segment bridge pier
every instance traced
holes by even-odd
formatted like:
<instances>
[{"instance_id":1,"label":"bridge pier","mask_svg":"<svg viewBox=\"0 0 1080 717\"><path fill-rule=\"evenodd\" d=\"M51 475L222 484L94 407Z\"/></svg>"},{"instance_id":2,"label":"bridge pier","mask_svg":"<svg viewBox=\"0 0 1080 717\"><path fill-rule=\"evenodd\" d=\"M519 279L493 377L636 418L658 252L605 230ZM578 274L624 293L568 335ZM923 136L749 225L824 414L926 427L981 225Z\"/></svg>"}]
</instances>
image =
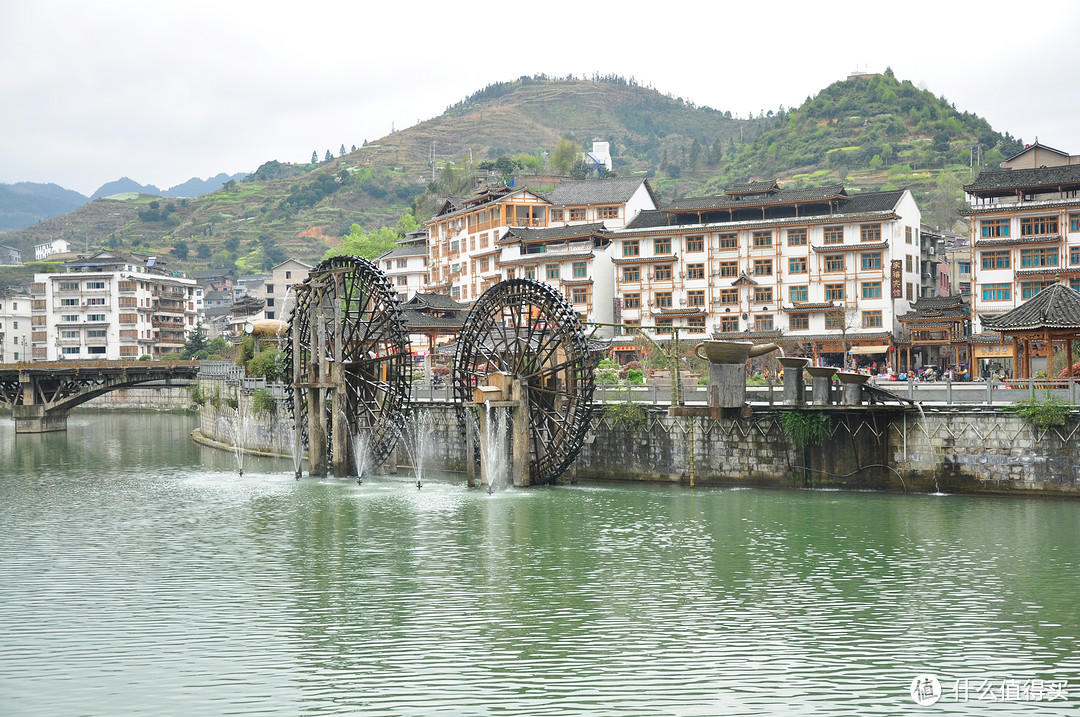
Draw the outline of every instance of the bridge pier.
<instances>
[{"instance_id":1,"label":"bridge pier","mask_svg":"<svg viewBox=\"0 0 1080 717\"><path fill-rule=\"evenodd\" d=\"M17 405L12 407L12 414L15 424L15 430L16 434L25 433L42 433L58 431L65 431L67 427L68 408L49 408L43 404L33 404L31 405Z\"/></svg>"}]
</instances>

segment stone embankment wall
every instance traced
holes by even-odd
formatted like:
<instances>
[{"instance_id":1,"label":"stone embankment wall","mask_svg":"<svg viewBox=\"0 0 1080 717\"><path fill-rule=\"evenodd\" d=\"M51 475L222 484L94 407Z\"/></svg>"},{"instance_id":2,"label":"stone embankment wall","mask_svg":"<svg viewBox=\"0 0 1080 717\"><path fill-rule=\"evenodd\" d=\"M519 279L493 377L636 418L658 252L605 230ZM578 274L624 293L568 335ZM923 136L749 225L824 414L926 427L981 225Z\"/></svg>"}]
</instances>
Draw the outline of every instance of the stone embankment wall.
<instances>
[{"instance_id":1,"label":"stone embankment wall","mask_svg":"<svg viewBox=\"0 0 1080 717\"><path fill-rule=\"evenodd\" d=\"M142 410L175 411L190 410L194 408L189 389L183 385L165 388L157 388L133 387L114 390L97 397L78 406L74 410Z\"/></svg>"},{"instance_id":2,"label":"stone embankment wall","mask_svg":"<svg viewBox=\"0 0 1080 717\"><path fill-rule=\"evenodd\" d=\"M1080 496L1080 416L1060 430L1037 431L1013 413L991 408L932 410L923 415L914 409L878 406L873 408L828 408L831 430L823 445L798 448L783 428L781 407L755 409L751 416L720 419L673 417L663 410L647 409L640 423L631 427L596 410L587 443L563 480L641 480L688 484L691 478L691 444L693 448L693 481L699 485L816 486L917 492L1063 494ZM464 471L466 463L465 446L455 407L447 403L417 404L415 409L432 415L434 428L425 465L430 469ZM242 433L249 448L291 456L293 428L282 406L277 417L251 417L250 394L240 393L244 416ZM236 410L225 406L215 408L208 403L201 410L201 432L208 437L230 445L237 430ZM411 460L403 444L391 461L405 467Z\"/></svg>"}]
</instances>

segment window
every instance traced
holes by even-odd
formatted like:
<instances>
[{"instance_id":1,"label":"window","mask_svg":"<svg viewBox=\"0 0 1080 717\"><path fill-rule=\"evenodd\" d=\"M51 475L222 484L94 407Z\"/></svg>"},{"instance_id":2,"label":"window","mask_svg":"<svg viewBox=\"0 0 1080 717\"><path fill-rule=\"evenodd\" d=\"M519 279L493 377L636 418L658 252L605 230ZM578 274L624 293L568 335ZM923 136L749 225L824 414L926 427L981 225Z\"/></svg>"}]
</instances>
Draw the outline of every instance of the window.
<instances>
[{"instance_id":1,"label":"window","mask_svg":"<svg viewBox=\"0 0 1080 717\"><path fill-rule=\"evenodd\" d=\"M753 263L753 274L756 276L771 276L773 273L773 262L771 258L769 259L755 259Z\"/></svg>"},{"instance_id":2,"label":"window","mask_svg":"<svg viewBox=\"0 0 1080 717\"><path fill-rule=\"evenodd\" d=\"M408 277L404 276L397 276L396 279L396 286L406 286L408 282Z\"/></svg>"},{"instance_id":3,"label":"window","mask_svg":"<svg viewBox=\"0 0 1080 717\"><path fill-rule=\"evenodd\" d=\"M654 255L666 255L671 253L671 238L658 238L654 240Z\"/></svg>"},{"instance_id":4,"label":"window","mask_svg":"<svg viewBox=\"0 0 1080 717\"><path fill-rule=\"evenodd\" d=\"M687 279L705 279L705 265L701 262L696 264L691 264L687 265L687 271L686 273Z\"/></svg>"},{"instance_id":5,"label":"window","mask_svg":"<svg viewBox=\"0 0 1080 717\"><path fill-rule=\"evenodd\" d=\"M65 346L61 348L61 353L64 355L78 355L80 352L80 346Z\"/></svg>"},{"instance_id":6,"label":"window","mask_svg":"<svg viewBox=\"0 0 1080 717\"><path fill-rule=\"evenodd\" d=\"M720 324L720 331L723 333L735 333L739 331L738 318L732 317L721 317Z\"/></svg>"},{"instance_id":7,"label":"window","mask_svg":"<svg viewBox=\"0 0 1080 717\"><path fill-rule=\"evenodd\" d=\"M79 330L60 330L60 337L63 339L78 339L80 334Z\"/></svg>"},{"instance_id":8,"label":"window","mask_svg":"<svg viewBox=\"0 0 1080 717\"><path fill-rule=\"evenodd\" d=\"M692 236L686 238L686 250L688 253L693 252L704 252L704 238L701 236Z\"/></svg>"},{"instance_id":9,"label":"window","mask_svg":"<svg viewBox=\"0 0 1080 717\"><path fill-rule=\"evenodd\" d=\"M272 284L267 284L265 285L266 289L266 293L269 294L273 294L274 292L274 285Z\"/></svg>"},{"instance_id":10,"label":"window","mask_svg":"<svg viewBox=\"0 0 1080 717\"><path fill-rule=\"evenodd\" d=\"M698 316L690 316L687 320L687 328L690 333L704 333L705 329L705 316L702 315Z\"/></svg>"},{"instance_id":11,"label":"window","mask_svg":"<svg viewBox=\"0 0 1080 717\"><path fill-rule=\"evenodd\" d=\"M106 314L87 314L87 322L106 322Z\"/></svg>"},{"instance_id":12,"label":"window","mask_svg":"<svg viewBox=\"0 0 1080 717\"><path fill-rule=\"evenodd\" d=\"M1080 231L1080 213L1071 213L1068 215L1069 227L1069 232L1075 232Z\"/></svg>"},{"instance_id":13,"label":"window","mask_svg":"<svg viewBox=\"0 0 1080 717\"><path fill-rule=\"evenodd\" d=\"M573 208L569 209L569 221L585 221L586 217L586 208Z\"/></svg>"},{"instance_id":14,"label":"window","mask_svg":"<svg viewBox=\"0 0 1080 717\"><path fill-rule=\"evenodd\" d=\"M844 284L842 283L824 284L825 294L825 300L830 301L835 300L844 301Z\"/></svg>"},{"instance_id":15,"label":"window","mask_svg":"<svg viewBox=\"0 0 1080 717\"><path fill-rule=\"evenodd\" d=\"M825 267L824 271L828 273L844 272L845 268L844 254L834 254L832 255L825 255Z\"/></svg>"},{"instance_id":16,"label":"window","mask_svg":"<svg viewBox=\"0 0 1080 717\"><path fill-rule=\"evenodd\" d=\"M1080 264L1080 247L1070 247L1069 252L1070 252L1069 257L1070 257L1069 261L1070 265L1076 265Z\"/></svg>"},{"instance_id":17,"label":"window","mask_svg":"<svg viewBox=\"0 0 1080 717\"><path fill-rule=\"evenodd\" d=\"M101 290L105 289L105 281L86 281L86 290Z\"/></svg>"},{"instance_id":18,"label":"window","mask_svg":"<svg viewBox=\"0 0 1080 717\"><path fill-rule=\"evenodd\" d=\"M1000 251L984 251L980 253L980 267L985 270L998 269L1008 269L1011 265L1011 252L1008 250Z\"/></svg>"},{"instance_id":19,"label":"window","mask_svg":"<svg viewBox=\"0 0 1080 717\"><path fill-rule=\"evenodd\" d=\"M269 296L266 300L266 306L269 307L274 307L274 298Z\"/></svg>"},{"instance_id":20,"label":"window","mask_svg":"<svg viewBox=\"0 0 1080 717\"><path fill-rule=\"evenodd\" d=\"M967 261L959 261L957 262L960 274L970 274L971 270L971 263Z\"/></svg>"},{"instance_id":21,"label":"window","mask_svg":"<svg viewBox=\"0 0 1080 717\"><path fill-rule=\"evenodd\" d=\"M1021 291L1021 300L1027 300L1033 298L1044 289L1052 285L1053 282L1047 281L1030 281L1020 283Z\"/></svg>"},{"instance_id":22,"label":"window","mask_svg":"<svg viewBox=\"0 0 1080 717\"><path fill-rule=\"evenodd\" d=\"M771 303L773 300L773 287L758 287L754 287L753 300L754 303Z\"/></svg>"},{"instance_id":23,"label":"window","mask_svg":"<svg viewBox=\"0 0 1080 717\"><path fill-rule=\"evenodd\" d=\"M552 221L563 221L563 209L559 208L552 208L550 211Z\"/></svg>"},{"instance_id":24,"label":"window","mask_svg":"<svg viewBox=\"0 0 1080 717\"><path fill-rule=\"evenodd\" d=\"M75 291L79 290L79 282L59 282L58 287L58 291Z\"/></svg>"},{"instance_id":25,"label":"window","mask_svg":"<svg viewBox=\"0 0 1080 717\"><path fill-rule=\"evenodd\" d=\"M478 268L480 272L485 272L489 271L490 264L489 261L489 257L486 256L479 259ZM584 271L581 275L584 276Z\"/></svg>"},{"instance_id":26,"label":"window","mask_svg":"<svg viewBox=\"0 0 1080 717\"><path fill-rule=\"evenodd\" d=\"M860 242L877 242L881 241L881 224L865 224L860 226Z\"/></svg>"},{"instance_id":27,"label":"window","mask_svg":"<svg viewBox=\"0 0 1080 717\"><path fill-rule=\"evenodd\" d=\"M1025 268L1046 267L1051 267L1058 266L1058 248L1038 248L1036 249L1025 249L1021 250L1021 267Z\"/></svg>"},{"instance_id":28,"label":"window","mask_svg":"<svg viewBox=\"0 0 1080 717\"><path fill-rule=\"evenodd\" d=\"M1010 236L1010 220L1006 218L1002 219L982 220L980 223L980 232L981 238L1006 238Z\"/></svg>"},{"instance_id":29,"label":"window","mask_svg":"<svg viewBox=\"0 0 1080 717\"><path fill-rule=\"evenodd\" d=\"M807 273L807 261L806 257L794 257L789 259L789 274L803 274Z\"/></svg>"},{"instance_id":30,"label":"window","mask_svg":"<svg viewBox=\"0 0 1080 717\"><path fill-rule=\"evenodd\" d=\"M738 276L738 263L735 261L722 261L719 263L720 275L722 277L734 277Z\"/></svg>"},{"instance_id":31,"label":"window","mask_svg":"<svg viewBox=\"0 0 1080 717\"><path fill-rule=\"evenodd\" d=\"M640 249L639 240L627 240L623 242L622 252L622 256L627 257L636 256L640 256Z\"/></svg>"},{"instance_id":32,"label":"window","mask_svg":"<svg viewBox=\"0 0 1080 717\"><path fill-rule=\"evenodd\" d=\"M623 307L626 309L640 309L640 293L630 293L624 295Z\"/></svg>"},{"instance_id":33,"label":"window","mask_svg":"<svg viewBox=\"0 0 1080 717\"><path fill-rule=\"evenodd\" d=\"M906 300L910 302L914 300L914 295L913 284L910 282L906 282L905 288Z\"/></svg>"},{"instance_id":34,"label":"window","mask_svg":"<svg viewBox=\"0 0 1080 717\"><path fill-rule=\"evenodd\" d=\"M687 291L687 306L697 308L705 306L705 291L702 290Z\"/></svg>"},{"instance_id":35,"label":"window","mask_svg":"<svg viewBox=\"0 0 1080 717\"><path fill-rule=\"evenodd\" d=\"M408 262L407 258L398 258L395 263L397 269L403 269L407 268Z\"/></svg>"},{"instance_id":36,"label":"window","mask_svg":"<svg viewBox=\"0 0 1080 717\"><path fill-rule=\"evenodd\" d=\"M1011 300L1011 285L1006 283L1000 283L998 284L983 284L981 288L982 301L1007 301Z\"/></svg>"},{"instance_id":37,"label":"window","mask_svg":"<svg viewBox=\"0 0 1080 717\"><path fill-rule=\"evenodd\" d=\"M862 270L880 270L882 267L882 252L867 252L860 255L860 265Z\"/></svg>"},{"instance_id":38,"label":"window","mask_svg":"<svg viewBox=\"0 0 1080 717\"><path fill-rule=\"evenodd\" d=\"M547 279L558 279L560 275L560 266L557 264L545 264L546 276Z\"/></svg>"},{"instance_id":39,"label":"window","mask_svg":"<svg viewBox=\"0 0 1080 717\"><path fill-rule=\"evenodd\" d=\"M913 244L913 234L912 227L906 225L905 230L905 244Z\"/></svg>"},{"instance_id":40,"label":"window","mask_svg":"<svg viewBox=\"0 0 1080 717\"><path fill-rule=\"evenodd\" d=\"M527 267L524 271L524 275L526 279L535 280L536 278L536 267Z\"/></svg>"},{"instance_id":41,"label":"window","mask_svg":"<svg viewBox=\"0 0 1080 717\"><path fill-rule=\"evenodd\" d=\"M573 278L587 278L587 266L586 262L574 262L572 265L572 272ZM482 270L486 271L487 258L482 261Z\"/></svg>"},{"instance_id":42,"label":"window","mask_svg":"<svg viewBox=\"0 0 1080 717\"><path fill-rule=\"evenodd\" d=\"M804 303L808 302L808 285L794 285L789 287L789 300L793 303Z\"/></svg>"},{"instance_id":43,"label":"window","mask_svg":"<svg viewBox=\"0 0 1080 717\"><path fill-rule=\"evenodd\" d=\"M640 267L636 265L632 266L627 266L623 267L622 276L622 281L626 283L633 283L640 282Z\"/></svg>"},{"instance_id":44,"label":"window","mask_svg":"<svg viewBox=\"0 0 1080 717\"><path fill-rule=\"evenodd\" d=\"M844 231L842 226L834 226L830 227L824 227L823 232L823 244L836 244L843 243L844 235Z\"/></svg>"},{"instance_id":45,"label":"window","mask_svg":"<svg viewBox=\"0 0 1080 717\"><path fill-rule=\"evenodd\" d=\"M118 318L120 324L131 325L137 323L137 314L120 314Z\"/></svg>"},{"instance_id":46,"label":"window","mask_svg":"<svg viewBox=\"0 0 1080 717\"><path fill-rule=\"evenodd\" d=\"M286 281L287 280L291 279L291 271L286 271L285 274Z\"/></svg>"},{"instance_id":47,"label":"window","mask_svg":"<svg viewBox=\"0 0 1080 717\"><path fill-rule=\"evenodd\" d=\"M911 255L906 255L906 263L905 267L907 272L909 273L913 272L913 259Z\"/></svg>"},{"instance_id":48,"label":"window","mask_svg":"<svg viewBox=\"0 0 1080 717\"><path fill-rule=\"evenodd\" d=\"M659 264L654 267L653 277L657 281L670 281L672 278L672 269L670 264Z\"/></svg>"},{"instance_id":49,"label":"window","mask_svg":"<svg viewBox=\"0 0 1080 717\"><path fill-rule=\"evenodd\" d=\"M734 233L720 234L720 250L729 249L738 249L738 235Z\"/></svg>"},{"instance_id":50,"label":"window","mask_svg":"<svg viewBox=\"0 0 1080 717\"><path fill-rule=\"evenodd\" d=\"M792 228L787 230L787 246L807 246L807 228Z\"/></svg>"},{"instance_id":51,"label":"window","mask_svg":"<svg viewBox=\"0 0 1080 717\"><path fill-rule=\"evenodd\" d=\"M87 354L97 355L106 354L107 346L90 346L87 350Z\"/></svg>"},{"instance_id":52,"label":"window","mask_svg":"<svg viewBox=\"0 0 1080 717\"><path fill-rule=\"evenodd\" d=\"M766 248L772 246L772 231L754 231L752 235L752 244L754 248Z\"/></svg>"},{"instance_id":53,"label":"window","mask_svg":"<svg viewBox=\"0 0 1080 717\"><path fill-rule=\"evenodd\" d=\"M809 315L804 313L792 314L789 317L789 330L796 331L809 329Z\"/></svg>"},{"instance_id":54,"label":"window","mask_svg":"<svg viewBox=\"0 0 1080 717\"><path fill-rule=\"evenodd\" d=\"M862 299L878 299L882 298L882 282L878 281L871 281L869 282L862 282L861 289Z\"/></svg>"},{"instance_id":55,"label":"window","mask_svg":"<svg viewBox=\"0 0 1080 717\"><path fill-rule=\"evenodd\" d=\"M861 315L862 324L862 328L883 328L883 315L881 310L870 310L868 311L863 311Z\"/></svg>"},{"instance_id":56,"label":"window","mask_svg":"<svg viewBox=\"0 0 1080 717\"><path fill-rule=\"evenodd\" d=\"M655 329L658 334L668 334L672 333L672 328L673 320L670 318L658 318L655 322Z\"/></svg>"},{"instance_id":57,"label":"window","mask_svg":"<svg viewBox=\"0 0 1080 717\"><path fill-rule=\"evenodd\" d=\"M617 219L619 216L619 207L617 206L602 206L597 208L597 215L598 219Z\"/></svg>"},{"instance_id":58,"label":"window","mask_svg":"<svg viewBox=\"0 0 1080 717\"><path fill-rule=\"evenodd\" d=\"M774 318L772 314L759 314L755 316L755 323L754 327L756 331L770 331L774 329Z\"/></svg>"},{"instance_id":59,"label":"window","mask_svg":"<svg viewBox=\"0 0 1080 717\"><path fill-rule=\"evenodd\" d=\"M585 287L576 287L572 289L572 303L577 304L588 304L588 289Z\"/></svg>"},{"instance_id":60,"label":"window","mask_svg":"<svg viewBox=\"0 0 1080 717\"><path fill-rule=\"evenodd\" d=\"M837 312L830 312L825 315L825 329L844 329L844 314L841 312Z\"/></svg>"},{"instance_id":61,"label":"window","mask_svg":"<svg viewBox=\"0 0 1080 717\"><path fill-rule=\"evenodd\" d=\"M63 307L70 307L79 305L79 300L76 298L62 298L60 301L60 305Z\"/></svg>"},{"instance_id":62,"label":"window","mask_svg":"<svg viewBox=\"0 0 1080 717\"><path fill-rule=\"evenodd\" d=\"M723 305L737 305L739 302L739 289L720 289L720 303Z\"/></svg>"},{"instance_id":63,"label":"window","mask_svg":"<svg viewBox=\"0 0 1080 717\"><path fill-rule=\"evenodd\" d=\"M489 236L487 232L485 232L480 234L479 240L479 244L481 249L487 248L489 244Z\"/></svg>"},{"instance_id":64,"label":"window","mask_svg":"<svg viewBox=\"0 0 1080 717\"><path fill-rule=\"evenodd\" d=\"M664 292L656 292L655 297L655 303L658 308L672 308L672 292L668 291Z\"/></svg>"},{"instance_id":65,"label":"window","mask_svg":"<svg viewBox=\"0 0 1080 717\"><path fill-rule=\"evenodd\" d=\"M1054 235L1058 233L1058 218L1055 216L1042 216L1038 217L1027 217L1021 218L1020 224L1021 236L1037 236Z\"/></svg>"}]
</instances>

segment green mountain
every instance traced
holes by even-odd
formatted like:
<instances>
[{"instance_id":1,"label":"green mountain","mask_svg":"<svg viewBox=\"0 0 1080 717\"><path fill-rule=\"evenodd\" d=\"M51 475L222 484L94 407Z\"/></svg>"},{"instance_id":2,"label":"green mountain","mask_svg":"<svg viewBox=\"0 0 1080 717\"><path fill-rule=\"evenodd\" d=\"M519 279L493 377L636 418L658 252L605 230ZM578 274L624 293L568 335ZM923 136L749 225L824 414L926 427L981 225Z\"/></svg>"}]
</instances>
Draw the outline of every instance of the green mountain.
<instances>
[{"instance_id":1,"label":"green mountain","mask_svg":"<svg viewBox=\"0 0 1080 717\"><path fill-rule=\"evenodd\" d=\"M990 167L1023 147L1017 140L997 132L974 114L957 111L949 102L887 73L836 82L798 107L742 120L725 111L696 105L618 77L595 77L589 80L530 77L491 85L447 109L441 116L391 134L325 162L290 165L271 160L240 181L229 181L218 191L192 199L168 199L141 194L126 194L96 199L68 215L0 236L0 242L26 250L45 238L67 237L81 247L96 245L169 257L171 268L235 267L251 272L291 256L312 262L337 245L354 224L365 230L396 225L401 214L411 211L422 221L434 211L442 197L467 193L479 182L503 179L544 190L560 161L599 140L609 141L616 175L647 174L662 201L718 192L730 182L777 178L789 187L844 182L855 191L910 186L919 200L927 224L953 225L965 181L979 169L968 162L975 155ZM571 163L561 165L561 171L581 171Z\"/></svg>"}]
</instances>

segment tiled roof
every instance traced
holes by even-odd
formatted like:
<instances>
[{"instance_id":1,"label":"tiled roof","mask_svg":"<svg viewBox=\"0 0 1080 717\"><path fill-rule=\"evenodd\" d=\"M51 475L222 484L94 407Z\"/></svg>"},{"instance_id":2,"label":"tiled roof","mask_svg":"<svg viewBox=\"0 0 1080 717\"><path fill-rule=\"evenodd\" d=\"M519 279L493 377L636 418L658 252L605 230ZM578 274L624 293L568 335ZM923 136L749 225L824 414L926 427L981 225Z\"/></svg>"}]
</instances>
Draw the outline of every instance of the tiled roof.
<instances>
[{"instance_id":1,"label":"tiled roof","mask_svg":"<svg viewBox=\"0 0 1080 717\"><path fill-rule=\"evenodd\" d=\"M871 242L852 244L846 244L812 245L811 249L816 252L820 253L835 252L844 252L873 249L881 249L889 247L888 241L882 241L880 242Z\"/></svg>"},{"instance_id":2,"label":"tiled roof","mask_svg":"<svg viewBox=\"0 0 1080 717\"><path fill-rule=\"evenodd\" d=\"M571 259L592 258L595 254L591 251L583 251L581 252L564 252L531 254L516 258L499 260L499 265L504 266L537 263L557 263Z\"/></svg>"},{"instance_id":3,"label":"tiled roof","mask_svg":"<svg viewBox=\"0 0 1080 717\"><path fill-rule=\"evenodd\" d=\"M1042 289L1036 296L1012 310L993 317L984 317L982 321L984 327L996 331L1064 328L1080 329L1080 293L1061 283Z\"/></svg>"},{"instance_id":4,"label":"tiled roof","mask_svg":"<svg viewBox=\"0 0 1080 717\"><path fill-rule=\"evenodd\" d=\"M1064 165L1052 167L1043 167L1031 169L1018 169L999 171L984 171L970 184L963 187L966 192L973 194L985 193L991 194L1004 192L1008 193L1030 189L1055 189L1060 186L1073 185L1080 185L1080 165Z\"/></svg>"},{"instance_id":5,"label":"tiled roof","mask_svg":"<svg viewBox=\"0 0 1080 717\"><path fill-rule=\"evenodd\" d=\"M817 311L830 309L836 306L833 302L829 301L830 302L811 302L793 303L791 307L784 306L782 310L792 312Z\"/></svg>"},{"instance_id":6,"label":"tiled roof","mask_svg":"<svg viewBox=\"0 0 1080 717\"><path fill-rule=\"evenodd\" d=\"M420 256L424 256L428 253L426 247L422 245L405 245L390 250L377 257L376 261L401 257Z\"/></svg>"},{"instance_id":7,"label":"tiled roof","mask_svg":"<svg viewBox=\"0 0 1080 717\"><path fill-rule=\"evenodd\" d=\"M988 344L997 344L1002 343L1002 334L995 332L982 332L971 335L970 339L971 343Z\"/></svg>"},{"instance_id":8,"label":"tiled roof","mask_svg":"<svg viewBox=\"0 0 1080 717\"><path fill-rule=\"evenodd\" d=\"M433 329L454 330L459 329L464 325L465 317L442 316L436 317L429 316L415 309L407 309L403 311L406 324L410 331L418 333L420 329Z\"/></svg>"},{"instance_id":9,"label":"tiled roof","mask_svg":"<svg viewBox=\"0 0 1080 717\"><path fill-rule=\"evenodd\" d=\"M417 292L409 301L405 303L403 308L410 309L430 309L442 311L460 311L468 309L468 305L459 302L450 297L449 295L437 293L425 293Z\"/></svg>"},{"instance_id":10,"label":"tiled roof","mask_svg":"<svg viewBox=\"0 0 1080 717\"><path fill-rule=\"evenodd\" d=\"M621 203L627 202L644 183L651 196L651 190L646 179L641 177L626 177L562 182L544 196L555 205L587 205Z\"/></svg>"},{"instance_id":11,"label":"tiled roof","mask_svg":"<svg viewBox=\"0 0 1080 717\"><path fill-rule=\"evenodd\" d=\"M842 184L830 185L831 186L800 189L780 190L764 198L740 199L725 195L688 198L673 201L662 209L667 212L693 211L750 207L765 205L810 201L826 201L830 199L847 198L846 192Z\"/></svg>"},{"instance_id":12,"label":"tiled roof","mask_svg":"<svg viewBox=\"0 0 1080 717\"><path fill-rule=\"evenodd\" d=\"M724 189L725 193L729 195L742 194L759 194L781 189L775 179L774 180L754 181L734 184Z\"/></svg>"},{"instance_id":13,"label":"tiled roof","mask_svg":"<svg viewBox=\"0 0 1080 717\"><path fill-rule=\"evenodd\" d=\"M643 210L636 215L635 218L625 225L624 229L647 229L670 226L676 226L671 224L671 218L666 212L659 210Z\"/></svg>"},{"instance_id":14,"label":"tiled roof","mask_svg":"<svg viewBox=\"0 0 1080 717\"><path fill-rule=\"evenodd\" d=\"M518 241L526 243L552 241L585 237L605 233L605 225L601 222L578 225L549 227L543 228L529 228L513 227L500 239L500 243L511 243Z\"/></svg>"},{"instance_id":15,"label":"tiled roof","mask_svg":"<svg viewBox=\"0 0 1080 717\"><path fill-rule=\"evenodd\" d=\"M1047 236L1023 237L978 239L975 243L975 247L1000 246L1007 246L1023 244L1058 243L1062 240L1060 236L1053 235Z\"/></svg>"},{"instance_id":16,"label":"tiled roof","mask_svg":"<svg viewBox=\"0 0 1080 717\"><path fill-rule=\"evenodd\" d=\"M668 316L687 316L704 315L706 311L702 308L661 308L657 311L652 312L656 314Z\"/></svg>"},{"instance_id":17,"label":"tiled roof","mask_svg":"<svg viewBox=\"0 0 1080 717\"><path fill-rule=\"evenodd\" d=\"M650 256L616 257L612 259L613 263L618 264L632 264L674 262L679 256L674 253L670 255Z\"/></svg>"}]
</instances>

